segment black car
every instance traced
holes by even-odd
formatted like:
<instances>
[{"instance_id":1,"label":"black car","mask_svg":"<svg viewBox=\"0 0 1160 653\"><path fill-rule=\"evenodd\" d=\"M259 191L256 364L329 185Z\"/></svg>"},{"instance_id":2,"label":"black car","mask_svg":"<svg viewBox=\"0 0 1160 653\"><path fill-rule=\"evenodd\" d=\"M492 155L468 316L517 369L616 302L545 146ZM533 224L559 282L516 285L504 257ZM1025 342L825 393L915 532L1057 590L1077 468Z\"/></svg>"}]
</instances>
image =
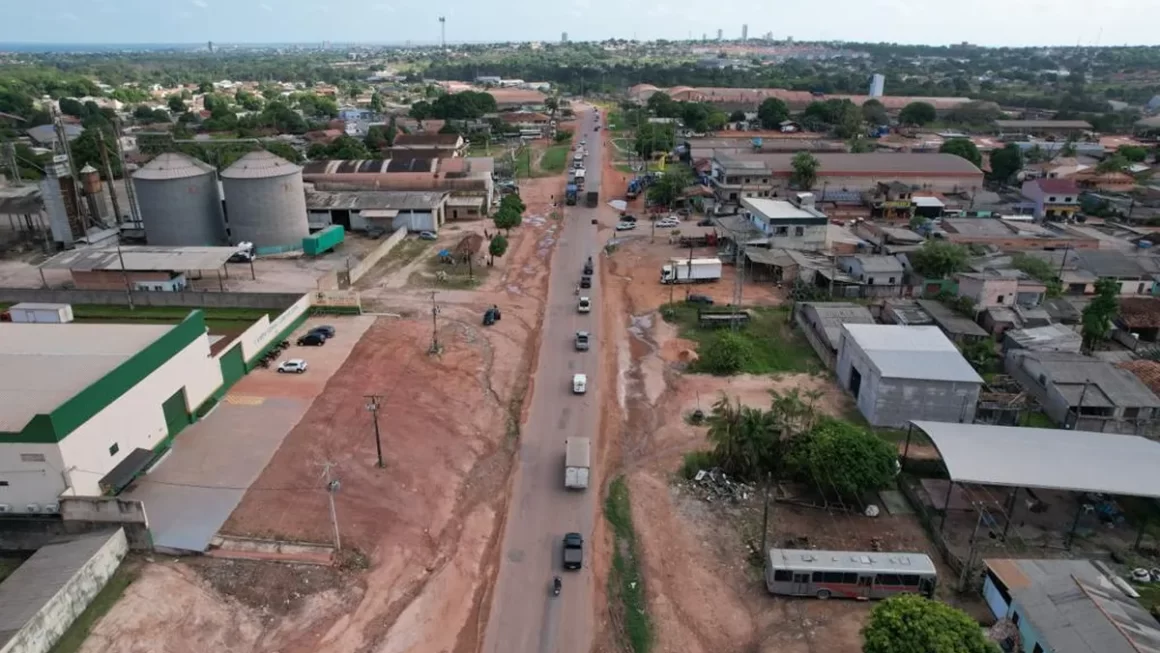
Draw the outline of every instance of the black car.
<instances>
[{"instance_id":1,"label":"black car","mask_svg":"<svg viewBox=\"0 0 1160 653\"><path fill-rule=\"evenodd\" d=\"M336 335L336 331L333 326L325 325L320 325L311 329L307 334L318 334L327 339L331 339Z\"/></svg>"},{"instance_id":2,"label":"black car","mask_svg":"<svg viewBox=\"0 0 1160 653\"><path fill-rule=\"evenodd\" d=\"M580 282L580 288L585 289L591 288L591 275L583 275Z\"/></svg>"},{"instance_id":3,"label":"black car","mask_svg":"<svg viewBox=\"0 0 1160 653\"><path fill-rule=\"evenodd\" d=\"M686 302L692 304L700 304L710 306L714 304L714 300L709 296L701 294L691 294L687 297Z\"/></svg>"},{"instance_id":4,"label":"black car","mask_svg":"<svg viewBox=\"0 0 1160 653\"><path fill-rule=\"evenodd\" d=\"M326 341L326 337L319 333L311 332L297 339L297 346L320 346L324 345Z\"/></svg>"},{"instance_id":5,"label":"black car","mask_svg":"<svg viewBox=\"0 0 1160 653\"><path fill-rule=\"evenodd\" d=\"M699 226L706 227L712 226L715 224L711 218L705 218L695 223Z\"/></svg>"}]
</instances>

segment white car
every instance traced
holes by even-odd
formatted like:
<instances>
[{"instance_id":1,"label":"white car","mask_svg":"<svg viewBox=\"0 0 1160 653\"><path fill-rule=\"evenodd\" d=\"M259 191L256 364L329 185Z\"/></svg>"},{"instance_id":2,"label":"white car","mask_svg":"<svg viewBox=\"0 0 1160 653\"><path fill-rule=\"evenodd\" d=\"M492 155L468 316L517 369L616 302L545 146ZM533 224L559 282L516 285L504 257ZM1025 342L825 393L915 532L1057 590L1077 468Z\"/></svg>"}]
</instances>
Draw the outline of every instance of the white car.
<instances>
[{"instance_id":1,"label":"white car","mask_svg":"<svg viewBox=\"0 0 1160 653\"><path fill-rule=\"evenodd\" d=\"M670 218L666 218L661 220L657 221L656 226L658 228L674 228L679 226L680 224L678 220Z\"/></svg>"},{"instance_id":2,"label":"white car","mask_svg":"<svg viewBox=\"0 0 1160 653\"><path fill-rule=\"evenodd\" d=\"M616 231L622 231L633 230L636 226L636 222L627 222L621 221L616 226Z\"/></svg>"},{"instance_id":3,"label":"white car","mask_svg":"<svg viewBox=\"0 0 1160 653\"><path fill-rule=\"evenodd\" d=\"M306 361L302 359L293 359L281 362L276 370L280 373L303 373L307 370L308 366Z\"/></svg>"},{"instance_id":4,"label":"white car","mask_svg":"<svg viewBox=\"0 0 1160 653\"><path fill-rule=\"evenodd\" d=\"M574 374L572 384L574 394L585 394L586 392L587 379L585 374Z\"/></svg>"},{"instance_id":5,"label":"white car","mask_svg":"<svg viewBox=\"0 0 1160 653\"><path fill-rule=\"evenodd\" d=\"M591 309L591 303L589 297L580 297L578 303L578 312L583 313L589 313Z\"/></svg>"}]
</instances>

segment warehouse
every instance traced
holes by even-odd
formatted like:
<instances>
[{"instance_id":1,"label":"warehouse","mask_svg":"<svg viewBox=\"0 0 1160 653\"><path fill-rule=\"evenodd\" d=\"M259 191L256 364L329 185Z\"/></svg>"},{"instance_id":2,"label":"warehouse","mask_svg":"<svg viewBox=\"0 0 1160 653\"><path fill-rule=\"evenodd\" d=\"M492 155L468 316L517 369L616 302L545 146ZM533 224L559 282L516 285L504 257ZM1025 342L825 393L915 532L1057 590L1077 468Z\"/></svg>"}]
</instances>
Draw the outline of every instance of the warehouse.
<instances>
[{"instance_id":1,"label":"warehouse","mask_svg":"<svg viewBox=\"0 0 1160 653\"><path fill-rule=\"evenodd\" d=\"M841 385L853 395L860 411L871 425L901 428L914 419L972 423L982 380L938 327L861 324L843 324L838 346L837 373Z\"/></svg>"},{"instance_id":2,"label":"warehouse","mask_svg":"<svg viewBox=\"0 0 1160 653\"><path fill-rule=\"evenodd\" d=\"M319 229L336 224L355 231L363 231L371 227L378 227L392 231L405 227L410 232L430 231L436 233L446 220L446 208L450 193L443 191L411 192L357 191L307 191L306 198L311 229Z\"/></svg>"},{"instance_id":3,"label":"warehouse","mask_svg":"<svg viewBox=\"0 0 1160 653\"><path fill-rule=\"evenodd\" d=\"M238 252L236 247L183 247L121 246L109 248L89 248L66 251L49 259L38 266L46 288L48 284L44 276L45 270L68 270L75 288L85 290L117 290L177 292L187 290L224 290L224 279L229 277L227 262ZM214 276L203 284L204 272L211 272ZM254 278L252 262L247 266L249 275Z\"/></svg>"},{"instance_id":4,"label":"warehouse","mask_svg":"<svg viewBox=\"0 0 1160 653\"><path fill-rule=\"evenodd\" d=\"M0 324L0 416L0 513L55 513L59 496L95 496L117 491L152 461L156 452L164 450L170 438L187 426L195 412L224 383L219 362L212 356L203 314L196 310L178 325L48 324Z\"/></svg>"}]
</instances>

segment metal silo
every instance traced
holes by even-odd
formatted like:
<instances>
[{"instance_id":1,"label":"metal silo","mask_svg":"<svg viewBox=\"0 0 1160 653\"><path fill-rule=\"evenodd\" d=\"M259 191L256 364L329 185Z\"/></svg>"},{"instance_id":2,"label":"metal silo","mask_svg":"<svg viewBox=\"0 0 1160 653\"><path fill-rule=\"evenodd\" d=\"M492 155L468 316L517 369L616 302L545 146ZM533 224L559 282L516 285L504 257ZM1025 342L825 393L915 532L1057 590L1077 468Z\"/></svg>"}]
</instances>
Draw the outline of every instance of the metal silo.
<instances>
[{"instance_id":1,"label":"metal silo","mask_svg":"<svg viewBox=\"0 0 1160 653\"><path fill-rule=\"evenodd\" d=\"M226 244L226 233L215 169L210 165L181 153L164 153L150 161L132 175L133 186L136 193L148 244L159 246L213 246Z\"/></svg>"},{"instance_id":2,"label":"metal silo","mask_svg":"<svg viewBox=\"0 0 1160 653\"><path fill-rule=\"evenodd\" d=\"M222 172L227 218L231 243L249 242L258 248L300 246L303 238L309 235L307 212L301 167L266 151L254 151L245 155Z\"/></svg>"}]
</instances>

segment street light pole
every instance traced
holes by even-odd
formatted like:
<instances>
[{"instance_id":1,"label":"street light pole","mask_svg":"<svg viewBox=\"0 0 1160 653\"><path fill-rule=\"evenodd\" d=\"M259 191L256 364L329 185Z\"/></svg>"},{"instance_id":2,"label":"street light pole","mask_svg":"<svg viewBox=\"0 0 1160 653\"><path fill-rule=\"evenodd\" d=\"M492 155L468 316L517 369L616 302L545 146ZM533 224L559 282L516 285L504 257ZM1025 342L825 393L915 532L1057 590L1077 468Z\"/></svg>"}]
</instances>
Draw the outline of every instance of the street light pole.
<instances>
[{"instance_id":1,"label":"street light pole","mask_svg":"<svg viewBox=\"0 0 1160 653\"><path fill-rule=\"evenodd\" d=\"M366 408L372 415L372 420L374 425L375 439L377 454L377 466L382 469L384 465L381 443L380 430L377 414L382 398L380 395L364 395L367 400Z\"/></svg>"}]
</instances>

